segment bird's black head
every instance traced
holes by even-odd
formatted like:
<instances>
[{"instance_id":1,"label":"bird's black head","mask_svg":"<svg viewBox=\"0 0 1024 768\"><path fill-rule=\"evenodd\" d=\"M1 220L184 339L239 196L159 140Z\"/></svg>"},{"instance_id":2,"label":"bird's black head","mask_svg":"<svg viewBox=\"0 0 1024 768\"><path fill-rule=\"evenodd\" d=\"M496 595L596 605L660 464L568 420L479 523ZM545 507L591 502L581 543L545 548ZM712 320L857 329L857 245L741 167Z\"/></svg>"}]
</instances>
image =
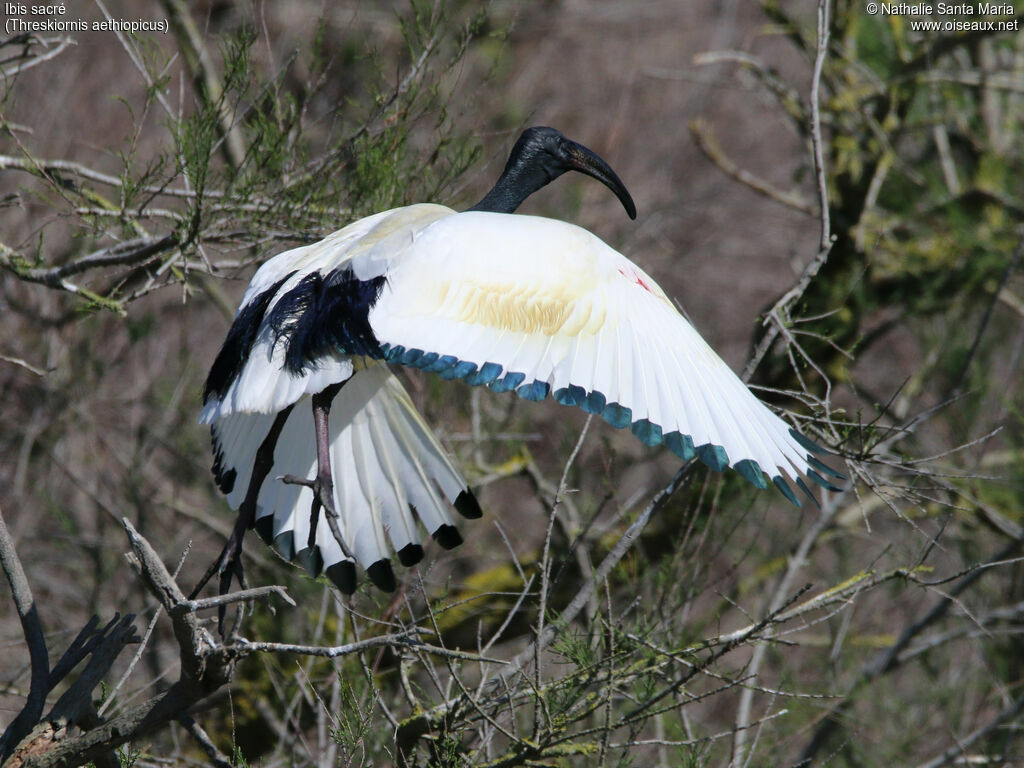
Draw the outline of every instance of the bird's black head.
<instances>
[{"instance_id":1,"label":"bird's black head","mask_svg":"<svg viewBox=\"0 0 1024 768\"><path fill-rule=\"evenodd\" d=\"M525 130L514 145L504 170L495 187L478 203L470 209L510 213L515 211L528 196L568 171L578 171L599 180L614 192L631 218L636 219L636 210L633 200L621 180L604 160L590 149L565 137L561 132L549 127L535 126Z\"/></svg>"}]
</instances>

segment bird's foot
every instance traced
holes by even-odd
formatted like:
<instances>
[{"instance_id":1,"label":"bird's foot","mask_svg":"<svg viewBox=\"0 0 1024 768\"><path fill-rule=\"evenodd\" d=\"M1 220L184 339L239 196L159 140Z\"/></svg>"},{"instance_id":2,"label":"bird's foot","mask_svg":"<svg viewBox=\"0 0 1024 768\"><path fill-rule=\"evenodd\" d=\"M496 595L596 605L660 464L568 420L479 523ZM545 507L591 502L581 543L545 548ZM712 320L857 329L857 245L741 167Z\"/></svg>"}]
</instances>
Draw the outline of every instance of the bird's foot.
<instances>
[{"instance_id":1,"label":"bird's foot","mask_svg":"<svg viewBox=\"0 0 1024 768\"><path fill-rule=\"evenodd\" d=\"M311 505L311 516L307 546L311 548L315 545L315 537L319 519L320 509L324 510L329 526L340 542L340 534L337 523L338 514L334 502L334 488L332 478L328 475L319 474L311 480L293 475L282 476L281 481L287 484L299 485L310 488L313 493L313 499ZM342 543L343 550L347 552L347 547Z\"/></svg>"},{"instance_id":2,"label":"bird's foot","mask_svg":"<svg viewBox=\"0 0 1024 768\"><path fill-rule=\"evenodd\" d=\"M221 553L212 563L189 596L189 600L194 600L209 581L215 573L219 576L218 585L219 595L226 595L230 590L232 581L236 579L241 589L248 588L241 557L243 540L246 526L240 523L236 524ZM225 628L226 604L218 607L218 632L225 638Z\"/></svg>"},{"instance_id":3,"label":"bird's foot","mask_svg":"<svg viewBox=\"0 0 1024 768\"><path fill-rule=\"evenodd\" d=\"M201 579L189 595L189 600L194 600L209 581L215 573L219 575L219 584L220 594L225 594L229 591L232 579L236 577L243 588L246 586L241 557L245 528L237 523L219 556L213 561Z\"/></svg>"},{"instance_id":4,"label":"bird's foot","mask_svg":"<svg viewBox=\"0 0 1024 768\"><path fill-rule=\"evenodd\" d=\"M330 477L318 476L312 480L293 475L284 475L280 479L284 484L299 485L309 488L313 491L313 508L315 517L320 507L324 509L329 516L336 517L337 513L334 503L334 486Z\"/></svg>"}]
</instances>

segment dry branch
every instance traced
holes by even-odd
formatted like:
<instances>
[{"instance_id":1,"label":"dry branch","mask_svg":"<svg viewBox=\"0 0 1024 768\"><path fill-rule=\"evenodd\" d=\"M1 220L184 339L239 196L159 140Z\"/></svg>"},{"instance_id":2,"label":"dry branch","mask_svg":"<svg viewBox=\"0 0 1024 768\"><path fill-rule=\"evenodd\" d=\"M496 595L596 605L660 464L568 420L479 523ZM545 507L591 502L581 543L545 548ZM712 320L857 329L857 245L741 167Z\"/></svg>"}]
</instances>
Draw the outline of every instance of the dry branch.
<instances>
[{"instance_id":1,"label":"dry branch","mask_svg":"<svg viewBox=\"0 0 1024 768\"><path fill-rule=\"evenodd\" d=\"M10 587L30 655L31 667L31 680L29 693L24 708L10 724L0 739L0 762L9 755L14 746L25 736L42 715L49 686L50 671L48 654L44 635L33 596L15 547L0 510L0 562Z\"/></svg>"},{"instance_id":2,"label":"dry branch","mask_svg":"<svg viewBox=\"0 0 1024 768\"><path fill-rule=\"evenodd\" d=\"M288 594L284 587L276 585L265 586L239 590L228 594L215 596L210 598L187 600L176 605L176 611L195 612L213 608L217 608L238 602L251 600L259 598L266 598L274 594L292 607L296 606L295 602Z\"/></svg>"},{"instance_id":3,"label":"dry branch","mask_svg":"<svg viewBox=\"0 0 1024 768\"><path fill-rule=\"evenodd\" d=\"M1024 709L1024 695L1018 697L996 715L966 736L957 739L957 743L932 760L923 763L917 768L937 768L950 764L962 757L966 764L972 762L966 751L975 744L988 736L1005 724L1014 721ZM1007 763L1018 762L1012 758L1008 758ZM997 762L994 758L991 762Z\"/></svg>"},{"instance_id":4,"label":"dry branch","mask_svg":"<svg viewBox=\"0 0 1024 768\"><path fill-rule=\"evenodd\" d=\"M13 271L23 280L40 284L53 288L66 288L65 278L93 269L111 266L135 266L143 263L157 255L177 247L179 238L172 233L161 237L144 237L123 242L113 246L106 247L63 265L48 269L37 268L27 269L19 268L15 260L17 255L4 247L2 254L4 258L2 264Z\"/></svg>"},{"instance_id":5,"label":"dry branch","mask_svg":"<svg viewBox=\"0 0 1024 768\"><path fill-rule=\"evenodd\" d=\"M737 165L721 148L706 121L698 118L690 122L689 128L691 135L702 153L724 173L731 178L758 193L785 206L813 217L817 212L814 206L798 192L780 190L761 178Z\"/></svg>"}]
</instances>

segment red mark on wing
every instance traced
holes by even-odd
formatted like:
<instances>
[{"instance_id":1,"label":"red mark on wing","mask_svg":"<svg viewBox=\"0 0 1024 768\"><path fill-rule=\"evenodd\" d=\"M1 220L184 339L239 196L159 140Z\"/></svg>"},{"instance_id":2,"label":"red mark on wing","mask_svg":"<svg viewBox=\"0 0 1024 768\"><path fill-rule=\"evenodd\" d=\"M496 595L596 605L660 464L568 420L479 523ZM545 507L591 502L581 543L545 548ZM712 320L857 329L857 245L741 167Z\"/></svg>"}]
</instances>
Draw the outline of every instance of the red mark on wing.
<instances>
[{"instance_id":1,"label":"red mark on wing","mask_svg":"<svg viewBox=\"0 0 1024 768\"><path fill-rule=\"evenodd\" d=\"M634 283L638 285L650 293L653 293L650 287L645 283L641 277L634 275L633 278ZM617 271L622 275L628 279L630 276L620 268Z\"/></svg>"}]
</instances>

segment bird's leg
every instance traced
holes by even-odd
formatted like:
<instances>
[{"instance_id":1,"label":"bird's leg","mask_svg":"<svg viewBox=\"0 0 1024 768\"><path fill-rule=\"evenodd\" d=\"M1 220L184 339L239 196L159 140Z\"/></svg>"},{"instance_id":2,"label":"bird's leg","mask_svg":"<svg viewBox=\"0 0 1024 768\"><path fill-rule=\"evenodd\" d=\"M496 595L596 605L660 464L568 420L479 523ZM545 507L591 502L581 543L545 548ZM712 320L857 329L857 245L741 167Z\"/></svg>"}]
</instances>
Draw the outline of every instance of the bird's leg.
<instances>
[{"instance_id":1,"label":"bird's leg","mask_svg":"<svg viewBox=\"0 0 1024 768\"><path fill-rule=\"evenodd\" d=\"M330 456L330 442L329 419L332 401L345 383L341 382L329 386L312 397L312 404L315 429L317 456L317 475L312 481L292 476L283 477L284 482L304 485L311 488L313 495L310 526L307 543L308 548L313 546L321 508L324 510L326 520L333 536L347 558L356 559L344 540L338 524L338 515L334 503L334 489Z\"/></svg>"},{"instance_id":2,"label":"bird's leg","mask_svg":"<svg viewBox=\"0 0 1024 768\"><path fill-rule=\"evenodd\" d=\"M238 518L225 546L220 555L211 565L191 594L189 599L194 599L213 575L215 572L220 574L220 595L229 592L232 577L237 576L240 585L245 588L245 581L241 558L242 545L245 533L255 522L256 503L263 483L273 465L274 451L281 432L293 406L288 406L277 415L267 435L256 452L251 475L245 498L239 508Z\"/></svg>"},{"instance_id":3,"label":"bird's leg","mask_svg":"<svg viewBox=\"0 0 1024 768\"><path fill-rule=\"evenodd\" d=\"M291 475L287 475L282 478L283 482L308 487L313 491L313 497L307 546L311 548L315 545L315 537L321 509L325 511L325 517L332 534L347 557L355 558L344 541L337 520L338 515L334 503L334 489L330 456L330 442L329 419L331 406L334 398L346 382L340 382L329 386L312 396L312 406L314 421L317 458L317 474L313 480Z\"/></svg>"},{"instance_id":4,"label":"bird's leg","mask_svg":"<svg viewBox=\"0 0 1024 768\"><path fill-rule=\"evenodd\" d=\"M320 507L324 509L327 516L331 518L338 516L334 504L334 491L330 455L330 442L329 419L332 402L345 382L340 382L329 386L312 397L312 405L316 438L317 462L317 475L313 482L314 501L313 510L313 517L316 521Z\"/></svg>"}]
</instances>

